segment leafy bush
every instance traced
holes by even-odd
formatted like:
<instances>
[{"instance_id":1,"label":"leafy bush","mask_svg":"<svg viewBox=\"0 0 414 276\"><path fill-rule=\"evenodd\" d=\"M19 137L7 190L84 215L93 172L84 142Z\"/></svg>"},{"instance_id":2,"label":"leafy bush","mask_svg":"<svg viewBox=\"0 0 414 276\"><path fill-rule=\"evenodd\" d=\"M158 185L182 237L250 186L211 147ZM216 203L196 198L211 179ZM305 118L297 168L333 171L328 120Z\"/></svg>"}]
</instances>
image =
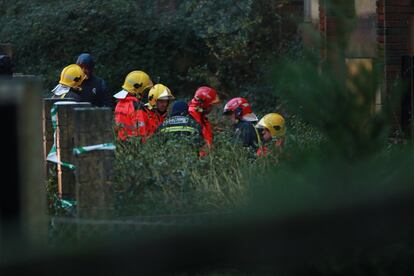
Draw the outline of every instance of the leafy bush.
<instances>
[{"instance_id":1,"label":"leafy bush","mask_svg":"<svg viewBox=\"0 0 414 276\"><path fill-rule=\"evenodd\" d=\"M115 92L119 89L127 73L132 70L141 69L147 71L153 79L169 86L176 95L185 96L193 94L195 88L202 84L206 84L217 87L224 96L263 94L269 101L272 89L256 89L257 84L263 88L263 76L269 62L280 54L282 42L278 26L282 20L278 14L277 5L280 1L272 0L250 1L207 1L185 0L178 1L175 8L162 8L162 1L129 1L125 0L103 1L51 1L43 0L29 1L3 1L5 8L0 11L0 36L4 42L11 42L14 46L16 71L28 74L42 75L45 80L45 93L49 91L58 80L61 69L69 63L73 63L80 52L90 51L97 60L96 73L107 80L110 90ZM272 95L272 101L262 102L265 106L277 106Z\"/></svg>"}]
</instances>

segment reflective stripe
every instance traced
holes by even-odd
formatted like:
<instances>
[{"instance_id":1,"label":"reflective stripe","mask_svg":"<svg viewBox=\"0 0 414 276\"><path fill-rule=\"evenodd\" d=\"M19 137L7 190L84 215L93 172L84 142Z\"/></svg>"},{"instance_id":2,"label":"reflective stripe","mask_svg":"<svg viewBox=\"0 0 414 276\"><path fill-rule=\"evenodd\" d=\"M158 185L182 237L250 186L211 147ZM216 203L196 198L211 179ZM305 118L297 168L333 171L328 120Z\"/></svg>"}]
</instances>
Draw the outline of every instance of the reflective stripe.
<instances>
[{"instance_id":1,"label":"reflective stripe","mask_svg":"<svg viewBox=\"0 0 414 276\"><path fill-rule=\"evenodd\" d=\"M189 126L173 126L171 127L167 127L160 130L160 132L164 133L175 132L188 132L195 133L198 131L194 128Z\"/></svg>"},{"instance_id":2,"label":"reflective stripe","mask_svg":"<svg viewBox=\"0 0 414 276\"><path fill-rule=\"evenodd\" d=\"M67 78L73 81L78 77L72 75L66 74L64 74L63 77Z\"/></svg>"}]
</instances>

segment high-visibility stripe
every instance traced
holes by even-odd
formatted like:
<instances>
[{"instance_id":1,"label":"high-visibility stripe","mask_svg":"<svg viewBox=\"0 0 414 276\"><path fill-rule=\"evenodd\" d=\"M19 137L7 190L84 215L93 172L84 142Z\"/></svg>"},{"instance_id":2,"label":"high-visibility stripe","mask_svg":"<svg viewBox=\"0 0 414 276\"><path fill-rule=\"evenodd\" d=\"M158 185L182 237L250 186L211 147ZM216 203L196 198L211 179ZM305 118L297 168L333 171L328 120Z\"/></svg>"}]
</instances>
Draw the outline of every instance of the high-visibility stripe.
<instances>
[{"instance_id":1,"label":"high-visibility stripe","mask_svg":"<svg viewBox=\"0 0 414 276\"><path fill-rule=\"evenodd\" d=\"M66 74L64 74L63 77L67 78L73 81L78 77L72 75Z\"/></svg>"},{"instance_id":2,"label":"high-visibility stripe","mask_svg":"<svg viewBox=\"0 0 414 276\"><path fill-rule=\"evenodd\" d=\"M170 126L172 127L167 127L160 130L160 132L164 133L175 132L188 132L195 133L198 131L194 128L189 126Z\"/></svg>"}]
</instances>

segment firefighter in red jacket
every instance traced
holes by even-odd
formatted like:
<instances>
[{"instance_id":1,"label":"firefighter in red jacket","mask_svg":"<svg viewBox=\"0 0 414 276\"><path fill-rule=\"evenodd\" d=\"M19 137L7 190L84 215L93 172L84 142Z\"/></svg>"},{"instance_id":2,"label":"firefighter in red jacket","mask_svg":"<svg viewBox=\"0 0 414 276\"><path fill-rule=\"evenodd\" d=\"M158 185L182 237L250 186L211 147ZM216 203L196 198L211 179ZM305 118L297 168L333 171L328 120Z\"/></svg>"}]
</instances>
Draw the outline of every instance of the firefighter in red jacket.
<instances>
[{"instance_id":1,"label":"firefighter in red jacket","mask_svg":"<svg viewBox=\"0 0 414 276\"><path fill-rule=\"evenodd\" d=\"M147 138L151 136L155 133L157 129L163 122L167 115L167 112L170 101L174 99L174 97L171 92L169 88L162 84L155 84L151 89L148 94L148 103L141 107L137 112L138 135L142 137L140 141L145 142Z\"/></svg>"},{"instance_id":2,"label":"firefighter in red jacket","mask_svg":"<svg viewBox=\"0 0 414 276\"><path fill-rule=\"evenodd\" d=\"M263 144L265 145L261 145L257 151L257 156L265 156L272 151L271 147L273 147L273 150L280 152L284 145L286 131L285 120L280 114L276 113L271 113L266 115L257 123L256 128L261 131Z\"/></svg>"},{"instance_id":3,"label":"firefighter in red jacket","mask_svg":"<svg viewBox=\"0 0 414 276\"><path fill-rule=\"evenodd\" d=\"M189 104L189 113L194 119L201 127L201 133L205 141L205 145L201 149L199 155L203 156L207 155L208 150L210 150L213 144L213 133L211 125L208 120L207 116L211 111L214 105L218 104L220 101L216 90L210 87L204 86L197 89L193 98Z\"/></svg>"},{"instance_id":4,"label":"firefighter in red jacket","mask_svg":"<svg viewBox=\"0 0 414 276\"><path fill-rule=\"evenodd\" d=\"M144 71L131 71L126 77L121 91L113 96L118 100L115 110L115 117L116 129L118 133L118 139L125 141L129 137L134 137L138 136L138 131L137 112L140 108L140 102L142 95L146 89L151 88L153 84L149 76Z\"/></svg>"}]
</instances>

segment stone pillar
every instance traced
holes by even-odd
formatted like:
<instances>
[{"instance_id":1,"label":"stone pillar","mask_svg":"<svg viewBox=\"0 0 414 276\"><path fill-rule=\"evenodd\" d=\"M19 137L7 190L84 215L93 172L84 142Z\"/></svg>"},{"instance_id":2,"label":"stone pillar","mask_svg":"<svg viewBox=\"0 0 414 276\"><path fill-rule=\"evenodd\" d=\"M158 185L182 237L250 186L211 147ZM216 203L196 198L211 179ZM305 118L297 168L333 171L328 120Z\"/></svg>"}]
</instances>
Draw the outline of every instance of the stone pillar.
<instances>
[{"instance_id":1,"label":"stone pillar","mask_svg":"<svg viewBox=\"0 0 414 276\"><path fill-rule=\"evenodd\" d=\"M76 167L76 192L78 217L87 217L102 218L107 216L113 211L114 203L113 183L114 181L114 150L95 150L74 156L74 163ZM101 144L110 143L114 142L114 136L112 124L112 120L113 114L111 109L107 108L75 108L75 126L74 147L82 147Z\"/></svg>"},{"instance_id":2,"label":"stone pillar","mask_svg":"<svg viewBox=\"0 0 414 276\"><path fill-rule=\"evenodd\" d=\"M2 148L2 169L4 181L1 186L0 197L0 247L14 246L16 242L21 242L26 247L45 242L47 234L45 187L42 157L42 95L41 82L38 78L31 76L22 76L17 78L0 79L0 124L3 130L0 144Z\"/></svg>"},{"instance_id":3,"label":"stone pillar","mask_svg":"<svg viewBox=\"0 0 414 276\"><path fill-rule=\"evenodd\" d=\"M74 109L77 107L89 107L91 103L81 102L76 103L72 102L63 102L56 102L57 110L57 120L56 141L56 145L58 160L66 163L73 164L74 160L73 159L72 151L74 147L74 126L75 114ZM58 164L57 167L58 189L58 194L62 196L62 198L75 199L75 181L74 170Z\"/></svg>"}]
</instances>

